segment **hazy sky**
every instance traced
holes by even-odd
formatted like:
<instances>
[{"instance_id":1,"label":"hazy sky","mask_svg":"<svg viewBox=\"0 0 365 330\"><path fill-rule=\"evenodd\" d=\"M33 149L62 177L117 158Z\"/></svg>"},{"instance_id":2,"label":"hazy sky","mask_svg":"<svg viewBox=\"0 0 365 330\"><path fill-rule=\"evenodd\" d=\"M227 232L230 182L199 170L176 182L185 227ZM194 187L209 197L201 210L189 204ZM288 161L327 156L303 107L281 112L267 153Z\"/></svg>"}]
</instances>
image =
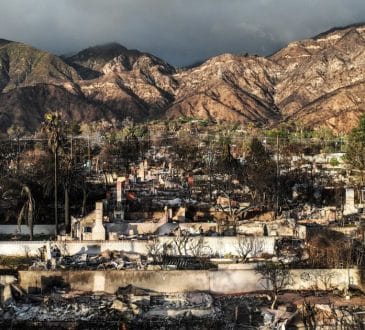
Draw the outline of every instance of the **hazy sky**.
<instances>
[{"instance_id":1,"label":"hazy sky","mask_svg":"<svg viewBox=\"0 0 365 330\"><path fill-rule=\"evenodd\" d=\"M293 40L312 36L332 27L365 21L365 0L0 0L0 38L25 42L37 47L59 54L68 53L93 45L116 41L129 48L134 48L152 53L175 65L186 65L210 56L226 52L269 54Z\"/></svg>"}]
</instances>

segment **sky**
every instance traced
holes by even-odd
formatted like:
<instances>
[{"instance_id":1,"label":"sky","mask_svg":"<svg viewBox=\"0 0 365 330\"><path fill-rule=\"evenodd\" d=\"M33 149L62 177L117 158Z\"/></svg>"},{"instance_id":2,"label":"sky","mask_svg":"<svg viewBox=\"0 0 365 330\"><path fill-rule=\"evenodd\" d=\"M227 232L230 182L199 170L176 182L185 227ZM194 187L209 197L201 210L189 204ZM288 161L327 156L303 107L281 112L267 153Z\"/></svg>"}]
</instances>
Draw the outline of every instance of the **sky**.
<instances>
[{"instance_id":1,"label":"sky","mask_svg":"<svg viewBox=\"0 0 365 330\"><path fill-rule=\"evenodd\" d=\"M291 41L310 37L336 26L342 26L359 22L365 22L365 0L0 0L0 38L23 42L57 54L70 54L87 47L110 42L117 42L127 47L151 53L176 66L185 66L221 53L246 53L264 55L271 54Z\"/></svg>"}]
</instances>

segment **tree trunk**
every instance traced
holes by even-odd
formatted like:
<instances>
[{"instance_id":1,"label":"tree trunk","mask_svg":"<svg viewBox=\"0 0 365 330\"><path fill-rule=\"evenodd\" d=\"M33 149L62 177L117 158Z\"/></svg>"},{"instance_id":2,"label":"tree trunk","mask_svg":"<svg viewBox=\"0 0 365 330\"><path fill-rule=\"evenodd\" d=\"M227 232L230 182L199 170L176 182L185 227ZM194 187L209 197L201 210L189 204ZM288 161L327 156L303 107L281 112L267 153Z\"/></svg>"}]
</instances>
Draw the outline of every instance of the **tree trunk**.
<instances>
[{"instance_id":1,"label":"tree trunk","mask_svg":"<svg viewBox=\"0 0 365 330\"><path fill-rule=\"evenodd\" d=\"M278 294L274 294L274 296L273 301L271 305L271 309L275 309L277 301L278 296L276 295Z\"/></svg>"},{"instance_id":2,"label":"tree trunk","mask_svg":"<svg viewBox=\"0 0 365 330\"><path fill-rule=\"evenodd\" d=\"M82 188L83 193L83 197L81 211L81 216L84 216L86 211L86 207L87 197L87 191L85 187Z\"/></svg>"},{"instance_id":3,"label":"tree trunk","mask_svg":"<svg viewBox=\"0 0 365 330\"><path fill-rule=\"evenodd\" d=\"M104 188L105 192L107 192L108 180L107 174L106 171L103 171L104 179Z\"/></svg>"},{"instance_id":4,"label":"tree trunk","mask_svg":"<svg viewBox=\"0 0 365 330\"><path fill-rule=\"evenodd\" d=\"M69 233L70 231L70 209L69 192L69 188L67 185L64 189L64 205L65 223L66 233Z\"/></svg>"},{"instance_id":5,"label":"tree trunk","mask_svg":"<svg viewBox=\"0 0 365 330\"><path fill-rule=\"evenodd\" d=\"M33 239L33 230L34 228L32 223L30 226L29 224L29 233L30 231L29 236L29 240L32 241Z\"/></svg>"},{"instance_id":6,"label":"tree trunk","mask_svg":"<svg viewBox=\"0 0 365 330\"><path fill-rule=\"evenodd\" d=\"M55 234L57 237L58 233L58 189L57 191L58 185L58 153L57 148L54 153L54 205L55 225Z\"/></svg>"},{"instance_id":7,"label":"tree trunk","mask_svg":"<svg viewBox=\"0 0 365 330\"><path fill-rule=\"evenodd\" d=\"M16 163L16 174L20 173L19 172L20 156L20 139L21 138L17 137L17 148Z\"/></svg>"}]
</instances>

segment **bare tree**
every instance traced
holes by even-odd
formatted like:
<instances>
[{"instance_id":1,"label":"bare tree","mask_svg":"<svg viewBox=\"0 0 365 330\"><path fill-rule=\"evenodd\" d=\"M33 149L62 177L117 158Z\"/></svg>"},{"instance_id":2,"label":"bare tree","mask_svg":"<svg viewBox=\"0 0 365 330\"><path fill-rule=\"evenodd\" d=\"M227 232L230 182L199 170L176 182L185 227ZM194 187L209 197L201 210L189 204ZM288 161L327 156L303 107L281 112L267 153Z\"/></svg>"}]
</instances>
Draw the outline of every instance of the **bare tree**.
<instances>
[{"instance_id":1,"label":"bare tree","mask_svg":"<svg viewBox=\"0 0 365 330\"><path fill-rule=\"evenodd\" d=\"M225 222L223 227L226 228L232 227L235 234L237 230L237 225L243 213L247 211L251 206L247 207L241 207L238 202L234 198L236 190L241 190L243 189L241 185L235 181L228 177L227 177L223 183L222 183L217 180L213 183L214 187L216 188L219 195L224 196L223 203L221 202L222 198L217 199L217 202L215 206L218 211L222 212L225 216L227 221Z\"/></svg>"},{"instance_id":2,"label":"bare tree","mask_svg":"<svg viewBox=\"0 0 365 330\"><path fill-rule=\"evenodd\" d=\"M174 253L179 256L184 256L188 255L189 245L190 240L191 242L191 237L188 235L190 234L185 231L181 231L179 230L177 235L173 238L171 244L170 244L173 249Z\"/></svg>"},{"instance_id":3,"label":"bare tree","mask_svg":"<svg viewBox=\"0 0 365 330\"><path fill-rule=\"evenodd\" d=\"M7 134L10 135L8 136L16 140L16 173L20 172L19 171L20 157L20 139L24 134L24 128L19 126L13 125L7 130Z\"/></svg>"},{"instance_id":4,"label":"bare tree","mask_svg":"<svg viewBox=\"0 0 365 330\"><path fill-rule=\"evenodd\" d=\"M267 204L271 202L274 196L275 186L275 180L276 166L270 154L258 139L254 138L249 145L247 154L245 159L245 163L243 171L244 173L244 180L249 189L253 204L261 204L259 203Z\"/></svg>"},{"instance_id":5,"label":"bare tree","mask_svg":"<svg viewBox=\"0 0 365 330\"><path fill-rule=\"evenodd\" d=\"M163 247L161 243L160 242L158 237L153 237L152 239L147 241L146 247L147 251L147 255L152 257L154 263L159 262L161 261L161 257L163 252Z\"/></svg>"},{"instance_id":6,"label":"bare tree","mask_svg":"<svg viewBox=\"0 0 365 330\"><path fill-rule=\"evenodd\" d=\"M238 236L237 239L237 243L236 250L241 259L243 263L247 262L249 256L250 256L254 257L263 252L264 243L262 239L255 237Z\"/></svg>"},{"instance_id":7,"label":"bare tree","mask_svg":"<svg viewBox=\"0 0 365 330\"><path fill-rule=\"evenodd\" d=\"M23 221L28 225L30 234L30 240L34 239L33 238L33 227L36 211L36 204L30 186L26 184L24 184L17 180L9 180L9 184L12 184L12 187L4 192L0 198L2 202L2 207L7 209L7 213L9 214L17 215L17 219L18 231L20 231L20 227Z\"/></svg>"},{"instance_id":8,"label":"bare tree","mask_svg":"<svg viewBox=\"0 0 365 330\"><path fill-rule=\"evenodd\" d=\"M29 187L25 185L22 189L21 192L21 197L25 198L25 201L21 210L18 216L18 228L19 226L19 229L23 219L25 219L28 225L30 234L30 240L34 239L33 238L33 226L35 211L35 201L33 197L32 193Z\"/></svg>"},{"instance_id":9,"label":"bare tree","mask_svg":"<svg viewBox=\"0 0 365 330\"><path fill-rule=\"evenodd\" d=\"M260 274L262 280L267 283L262 284L265 289L266 290L270 291L272 302L271 308L274 309L276 305L279 293L285 289L291 282L291 278L288 266L281 262L277 263L270 261L261 263L256 266L256 273Z\"/></svg>"},{"instance_id":10,"label":"bare tree","mask_svg":"<svg viewBox=\"0 0 365 330\"><path fill-rule=\"evenodd\" d=\"M196 238L194 237L191 238L189 246L189 249L191 256L196 257L200 257L209 256L213 253L212 252L209 246L207 245L205 240L203 236L200 236Z\"/></svg>"}]
</instances>

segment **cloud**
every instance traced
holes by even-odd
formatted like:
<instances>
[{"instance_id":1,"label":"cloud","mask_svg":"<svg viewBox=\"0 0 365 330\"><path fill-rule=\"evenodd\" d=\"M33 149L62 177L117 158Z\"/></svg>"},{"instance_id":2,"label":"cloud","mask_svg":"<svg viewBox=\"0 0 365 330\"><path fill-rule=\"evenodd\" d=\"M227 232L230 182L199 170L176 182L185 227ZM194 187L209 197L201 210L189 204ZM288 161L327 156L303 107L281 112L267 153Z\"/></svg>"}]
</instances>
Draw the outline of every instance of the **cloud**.
<instances>
[{"instance_id":1,"label":"cloud","mask_svg":"<svg viewBox=\"0 0 365 330\"><path fill-rule=\"evenodd\" d=\"M116 41L130 48L135 48L152 53L176 65L185 65L223 52L269 54L293 40L309 37L335 26L346 25L365 20L365 2L360 0L186 0L7 0L0 0L0 38L21 41L58 54L73 52L92 45Z\"/></svg>"}]
</instances>

